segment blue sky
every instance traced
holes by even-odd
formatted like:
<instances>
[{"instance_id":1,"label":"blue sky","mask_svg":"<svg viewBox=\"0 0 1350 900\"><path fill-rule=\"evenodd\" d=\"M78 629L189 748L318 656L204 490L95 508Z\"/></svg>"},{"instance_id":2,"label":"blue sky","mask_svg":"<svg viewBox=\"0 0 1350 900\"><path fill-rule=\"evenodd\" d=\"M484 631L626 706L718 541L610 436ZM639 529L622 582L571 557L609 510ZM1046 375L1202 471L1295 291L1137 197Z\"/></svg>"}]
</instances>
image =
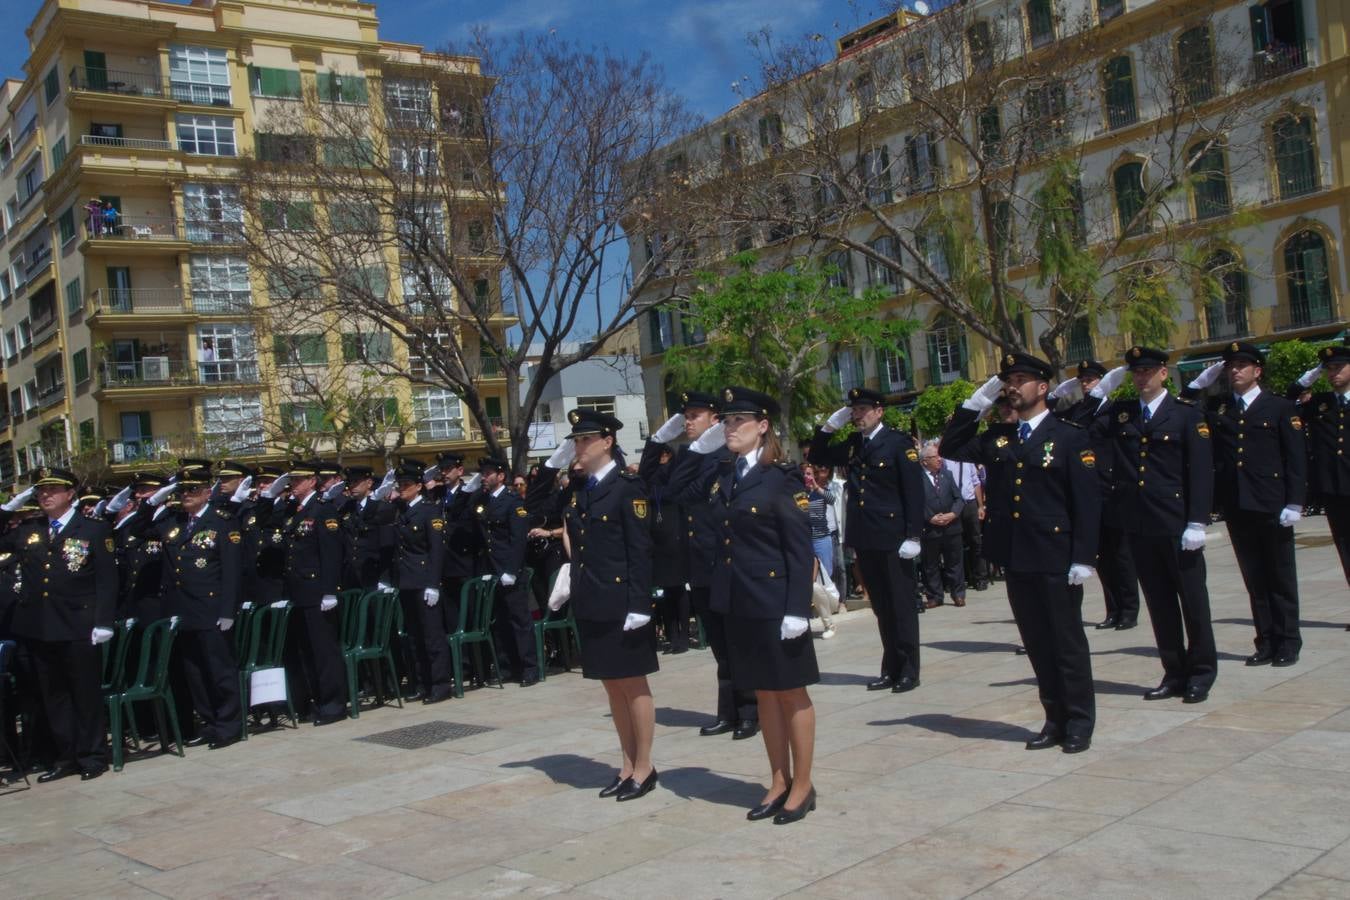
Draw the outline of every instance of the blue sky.
<instances>
[{"instance_id":1,"label":"blue sky","mask_svg":"<svg viewBox=\"0 0 1350 900\"><path fill-rule=\"evenodd\" d=\"M816 32L830 40L872 18L887 4L884 0L610 0L389 0L377 3L382 36L392 40L420 43L434 48L465 39L472 24L486 24L494 34L509 35L521 30L536 32L555 30L566 38L583 43L608 46L629 53L648 52L665 70L669 80L687 99L695 111L711 118L739 101L731 82L755 75L755 63L746 41L747 34L768 26L777 38L792 39ZM6 76L17 76L27 53L25 29L41 5L40 0L6 0L11 26L0 37L0 68Z\"/></svg>"}]
</instances>

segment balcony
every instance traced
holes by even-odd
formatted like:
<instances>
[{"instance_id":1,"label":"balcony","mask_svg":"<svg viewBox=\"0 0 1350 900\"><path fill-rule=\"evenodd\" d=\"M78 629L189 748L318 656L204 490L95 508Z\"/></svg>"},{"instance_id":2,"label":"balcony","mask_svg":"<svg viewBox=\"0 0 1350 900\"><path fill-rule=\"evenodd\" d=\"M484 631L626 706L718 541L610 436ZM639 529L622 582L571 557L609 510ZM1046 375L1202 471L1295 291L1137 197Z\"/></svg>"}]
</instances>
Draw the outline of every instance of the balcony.
<instances>
[{"instance_id":1,"label":"balcony","mask_svg":"<svg viewBox=\"0 0 1350 900\"><path fill-rule=\"evenodd\" d=\"M41 388L38 394L38 409L44 410L61 402L65 399L65 385L64 381L60 381Z\"/></svg>"},{"instance_id":2,"label":"balcony","mask_svg":"<svg viewBox=\"0 0 1350 900\"><path fill-rule=\"evenodd\" d=\"M1222 342L1250 337L1252 333L1245 308L1221 310L1202 310L1197 319L1190 323L1189 344L1194 345Z\"/></svg>"},{"instance_id":3,"label":"balcony","mask_svg":"<svg viewBox=\"0 0 1350 900\"><path fill-rule=\"evenodd\" d=\"M166 316L189 313L183 291L177 288L156 288L146 289L124 288L101 288L95 290L91 296L91 314L95 316L120 316L124 315L147 316Z\"/></svg>"},{"instance_id":4,"label":"balcony","mask_svg":"<svg viewBox=\"0 0 1350 900\"><path fill-rule=\"evenodd\" d=\"M112 440L107 442L108 459L113 464L160 461L173 458L169 439L164 438L143 437L139 438Z\"/></svg>"},{"instance_id":5,"label":"balcony","mask_svg":"<svg viewBox=\"0 0 1350 900\"><path fill-rule=\"evenodd\" d=\"M439 123L430 109L410 109L391 107L386 106L386 122L389 130L400 131L416 131L420 132L437 131Z\"/></svg>"},{"instance_id":6,"label":"balcony","mask_svg":"<svg viewBox=\"0 0 1350 900\"><path fill-rule=\"evenodd\" d=\"M231 107L231 88L227 85L220 85L201 83L175 81L170 84L171 97L179 103L197 105L221 107Z\"/></svg>"},{"instance_id":7,"label":"balcony","mask_svg":"<svg viewBox=\"0 0 1350 900\"><path fill-rule=\"evenodd\" d=\"M242 384L256 384L260 382L259 370L257 360L229 360L225 361L203 362L199 363L199 374L201 383L208 386Z\"/></svg>"},{"instance_id":8,"label":"balcony","mask_svg":"<svg viewBox=\"0 0 1350 900\"><path fill-rule=\"evenodd\" d=\"M1322 190L1324 182L1318 170L1308 166L1299 166L1289 165L1281 168L1277 160L1276 190L1277 194L1270 202L1275 202L1292 199L1316 193Z\"/></svg>"},{"instance_id":9,"label":"balcony","mask_svg":"<svg viewBox=\"0 0 1350 900\"><path fill-rule=\"evenodd\" d=\"M142 151L171 151L175 149L173 143L167 140L118 137L85 134L80 136L79 145L87 146Z\"/></svg>"},{"instance_id":10,"label":"balcony","mask_svg":"<svg viewBox=\"0 0 1350 900\"><path fill-rule=\"evenodd\" d=\"M188 387L198 384L196 367L192 366L182 359L163 356L150 356L134 361L118 362L106 361L101 364L98 370L100 390Z\"/></svg>"},{"instance_id":11,"label":"balcony","mask_svg":"<svg viewBox=\"0 0 1350 900\"><path fill-rule=\"evenodd\" d=\"M72 69L69 76L70 91L116 95L125 97L166 99L166 85L161 77L156 73L134 72L77 66Z\"/></svg>"},{"instance_id":12,"label":"balcony","mask_svg":"<svg viewBox=\"0 0 1350 900\"><path fill-rule=\"evenodd\" d=\"M1107 131L1114 131L1134 124L1138 121L1137 108L1132 97L1127 100L1121 100L1106 104L1106 119Z\"/></svg>"},{"instance_id":13,"label":"balcony","mask_svg":"<svg viewBox=\"0 0 1350 900\"><path fill-rule=\"evenodd\" d=\"M1289 304L1277 308L1272 317L1272 332L1284 332L1337 324L1341 324L1342 318L1329 296L1316 300Z\"/></svg>"},{"instance_id":14,"label":"balcony","mask_svg":"<svg viewBox=\"0 0 1350 900\"><path fill-rule=\"evenodd\" d=\"M1272 43L1253 57L1254 75L1257 80L1262 81L1273 79L1306 67L1308 63L1307 52L1302 44L1288 44Z\"/></svg>"},{"instance_id":15,"label":"balcony","mask_svg":"<svg viewBox=\"0 0 1350 900\"><path fill-rule=\"evenodd\" d=\"M113 222L103 221L91 222L86 218L84 225L85 235L88 240L130 242L181 242L185 240L184 229L177 219L171 216L118 216Z\"/></svg>"},{"instance_id":16,"label":"balcony","mask_svg":"<svg viewBox=\"0 0 1350 900\"><path fill-rule=\"evenodd\" d=\"M241 242L242 222L211 219L189 219L184 222L186 238L189 242L197 244L237 244Z\"/></svg>"},{"instance_id":17,"label":"balcony","mask_svg":"<svg viewBox=\"0 0 1350 900\"><path fill-rule=\"evenodd\" d=\"M211 290L193 288L192 293L192 310L201 315L244 315L250 311L252 303L251 292L247 290Z\"/></svg>"}]
</instances>

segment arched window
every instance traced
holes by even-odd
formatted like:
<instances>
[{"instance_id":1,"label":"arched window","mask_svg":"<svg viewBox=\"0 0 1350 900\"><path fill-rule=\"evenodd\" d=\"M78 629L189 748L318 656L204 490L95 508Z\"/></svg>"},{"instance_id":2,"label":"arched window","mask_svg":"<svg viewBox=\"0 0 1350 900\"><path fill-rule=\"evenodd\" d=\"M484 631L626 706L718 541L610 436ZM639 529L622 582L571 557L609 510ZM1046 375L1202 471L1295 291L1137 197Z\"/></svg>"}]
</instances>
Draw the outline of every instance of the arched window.
<instances>
[{"instance_id":1,"label":"arched window","mask_svg":"<svg viewBox=\"0 0 1350 900\"><path fill-rule=\"evenodd\" d=\"M968 355L964 330L956 320L948 314L944 313L935 318L927 334L927 343L930 384L943 384L965 377Z\"/></svg>"},{"instance_id":2,"label":"arched window","mask_svg":"<svg viewBox=\"0 0 1350 900\"><path fill-rule=\"evenodd\" d=\"M1128 162L1118 167L1112 176L1119 226L1123 234L1130 236L1141 234L1149 230L1148 218L1139 214L1144 210L1146 197L1143 181L1143 165L1138 162Z\"/></svg>"},{"instance_id":3,"label":"arched window","mask_svg":"<svg viewBox=\"0 0 1350 900\"><path fill-rule=\"evenodd\" d=\"M1074 319L1067 332L1066 349L1066 357L1071 360L1086 360L1095 358L1091 325L1088 316L1081 316Z\"/></svg>"},{"instance_id":4,"label":"arched window","mask_svg":"<svg viewBox=\"0 0 1350 900\"><path fill-rule=\"evenodd\" d=\"M1333 312L1327 249L1324 239L1316 231L1304 230L1292 235L1285 244L1283 256L1289 303L1289 326L1295 328L1315 325L1331 321Z\"/></svg>"},{"instance_id":5,"label":"arched window","mask_svg":"<svg viewBox=\"0 0 1350 900\"><path fill-rule=\"evenodd\" d=\"M1313 123L1310 115L1286 115L1280 117L1271 125L1275 160L1278 199L1288 199L1311 193L1320 188L1313 142Z\"/></svg>"},{"instance_id":6,"label":"arched window","mask_svg":"<svg viewBox=\"0 0 1350 900\"><path fill-rule=\"evenodd\" d=\"M1103 67L1103 99L1108 129L1113 130L1130 125L1137 121L1137 112L1131 61L1129 56L1121 55L1108 60Z\"/></svg>"},{"instance_id":7,"label":"arched window","mask_svg":"<svg viewBox=\"0 0 1350 900\"><path fill-rule=\"evenodd\" d=\"M1208 340L1220 340L1248 335L1247 314L1249 302L1248 277L1239 260L1229 250L1218 250L1211 254L1204 266L1216 283L1217 291L1208 297L1204 305L1205 334Z\"/></svg>"},{"instance_id":8,"label":"arched window","mask_svg":"<svg viewBox=\"0 0 1350 900\"><path fill-rule=\"evenodd\" d=\"M1216 142L1207 140L1190 147L1187 156L1189 162L1196 217L1201 220L1228 214L1231 204L1226 168L1226 159L1223 147Z\"/></svg>"},{"instance_id":9,"label":"arched window","mask_svg":"<svg viewBox=\"0 0 1350 900\"><path fill-rule=\"evenodd\" d=\"M1212 98L1215 92L1213 54L1209 25L1201 24L1182 32L1177 41L1180 81L1187 101L1193 104L1202 103Z\"/></svg>"}]
</instances>

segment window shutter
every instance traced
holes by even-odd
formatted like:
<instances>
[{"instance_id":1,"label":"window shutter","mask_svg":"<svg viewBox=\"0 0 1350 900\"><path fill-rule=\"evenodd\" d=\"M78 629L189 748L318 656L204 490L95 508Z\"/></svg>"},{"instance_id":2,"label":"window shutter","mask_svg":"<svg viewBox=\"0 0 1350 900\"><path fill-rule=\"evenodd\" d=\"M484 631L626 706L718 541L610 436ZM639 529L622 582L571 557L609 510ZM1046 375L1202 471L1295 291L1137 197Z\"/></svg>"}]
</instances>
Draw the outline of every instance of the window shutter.
<instances>
[{"instance_id":1,"label":"window shutter","mask_svg":"<svg viewBox=\"0 0 1350 900\"><path fill-rule=\"evenodd\" d=\"M876 365L879 389L883 393L888 393L892 390L889 378L889 374L887 362L887 351L881 350L876 351Z\"/></svg>"},{"instance_id":2,"label":"window shutter","mask_svg":"<svg viewBox=\"0 0 1350 900\"><path fill-rule=\"evenodd\" d=\"M1265 50L1268 45L1267 28L1267 13L1263 4L1253 4L1249 9L1249 14L1253 51L1258 54ZM1295 6L1300 5L1295 2Z\"/></svg>"},{"instance_id":3,"label":"window shutter","mask_svg":"<svg viewBox=\"0 0 1350 900\"><path fill-rule=\"evenodd\" d=\"M147 411L142 411L137 413L139 419L140 435L143 438L149 438L153 433L151 426L151 413Z\"/></svg>"},{"instance_id":4,"label":"window shutter","mask_svg":"<svg viewBox=\"0 0 1350 900\"><path fill-rule=\"evenodd\" d=\"M290 351L291 343L290 336L281 334L273 335L273 346L275 359L278 365L285 365L291 362L291 355Z\"/></svg>"},{"instance_id":5,"label":"window shutter","mask_svg":"<svg viewBox=\"0 0 1350 900\"><path fill-rule=\"evenodd\" d=\"M399 408L397 399L392 397L382 399L383 414L386 422L396 420L399 414Z\"/></svg>"}]
</instances>

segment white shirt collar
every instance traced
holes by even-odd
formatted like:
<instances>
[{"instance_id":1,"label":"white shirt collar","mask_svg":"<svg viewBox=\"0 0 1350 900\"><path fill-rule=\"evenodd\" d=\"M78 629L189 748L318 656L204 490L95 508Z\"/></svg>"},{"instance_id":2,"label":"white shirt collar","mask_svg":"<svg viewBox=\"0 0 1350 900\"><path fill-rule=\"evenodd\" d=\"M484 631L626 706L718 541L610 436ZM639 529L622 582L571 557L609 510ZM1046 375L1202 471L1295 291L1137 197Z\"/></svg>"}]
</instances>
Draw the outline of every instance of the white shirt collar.
<instances>
[{"instance_id":1,"label":"white shirt collar","mask_svg":"<svg viewBox=\"0 0 1350 900\"><path fill-rule=\"evenodd\" d=\"M211 504L209 502L203 506L199 512L193 515L192 518L200 520L205 514L209 509Z\"/></svg>"},{"instance_id":2,"label":"white shirt collar","mask_svg":"<svg viewBox=\"0 0 1350 900\"><path fill-rule=\"evenodd\" d=\"M77 512L77 508L73 503L72 506L60 517L55 521L58 521L61 529L63 531ZM50 526L50 519L49 521L49 528Z\"/></svg>"},{"instance_id":3,"label":"white shirt collar","mask_svg":"<svg viewBox=\"0 0 1350 900\"><path fill-rule=\"evenodd\" d=\"M305 509L308 503L317 495L318 491L314 491L298 502L297 512Z\"/></svg>"},{"instance_id":4,"label":"white shirt collar","mask_svg":"<svg viewBox=\"0 0 1350 900\"><path fill-rule=\"evenodd\" d=\"M1168 391L1164 390L1150 403L1144 403L1141 398L1141 409L1146 406L1149 410L1150 417L1157 413L1158 408L1163 401L1168 395Z\"/></svg>"},{"instance_id":5,"label":"white shirt collar","mask_svg":"<svg viewBox=\"0 0 1350 900\"><path fill-rule=\"evenodd\" d=\"M1339 397L1350 398L1350 388L1347 388L1347 390L1339 392L1333 392Z\"/></svg>"},{"instance_id":6,"label":"white shirt collar","mask_svg":"<svg viewBox=\"0 0 1350 900\"><path fill-rule=\"evenodd\" d=\"M748 464L745 471L748 473L750 469L754 468L758 464L763 446L761 446L739 457L746 460Z\"/></svg>"},{"instance_id":7,"label":"white shirt collar","mask_svg":"<svg viewBox=\"0 0 1350 900\"><path fill-rule=\"evenodd\" d=\"M877 426L869 433L865 435L865 439L869 440L876 437L879 432L884 428L885 424L884 420L877 423Z\"/></svg>"},{"instance_id":8,"label":"white shirt collar","mask_svg":"<svg viewBox=\"0 0 1350 900\"><path fill-rule=\"evenodd\" d=\"M419 493L408 503L408 507L411 508L419 503L423 499L423 495Z\"/></svg>"},{"instance_id":9,"label":"white shirt collar","mask_svg":"<svg viewBox=\"0 0 1350 900\"><path fill-rule=\"evenodd\" d=\"M490 496L494 498L499 497L506 487L504 482L499 488L493 491Z\"/></svg>"},{"instance_id":10,"label":"white shirt collar","mask_svg":"<svg viewBox=\"0 0 1350 900\"><path fill-rule=\"evenodd\" d=\"M604 480L617 465L617 464L612 458L608 463L594 474L597 483Z\"/></svg>"},{"instance_id":11,"label":"white shirt collar","mask_svg":"<svg viewBox=\"0 0 1350 900\"><path fill-rule=\"evenodd\" d=\"M1239 399L1244 401L1248 409L1258 397L1261 392L1260 385L1254 385L1247 393L1240 395L1234 395Z\"/></svg>"},{"instance_id":12,"label":"white shirt collar","mask_svg":"<svg viewBox=\"0 0 1350 900\"><path fill-rule=\"evenodd\" d=\"M1037 415L1030 419L1024 420L1031 426L1031 430L1033 433L1046 416L1050 414L1048 408ZM1020 421L1018 426L1020 431Z\"/></svg>"}]
</instances>

